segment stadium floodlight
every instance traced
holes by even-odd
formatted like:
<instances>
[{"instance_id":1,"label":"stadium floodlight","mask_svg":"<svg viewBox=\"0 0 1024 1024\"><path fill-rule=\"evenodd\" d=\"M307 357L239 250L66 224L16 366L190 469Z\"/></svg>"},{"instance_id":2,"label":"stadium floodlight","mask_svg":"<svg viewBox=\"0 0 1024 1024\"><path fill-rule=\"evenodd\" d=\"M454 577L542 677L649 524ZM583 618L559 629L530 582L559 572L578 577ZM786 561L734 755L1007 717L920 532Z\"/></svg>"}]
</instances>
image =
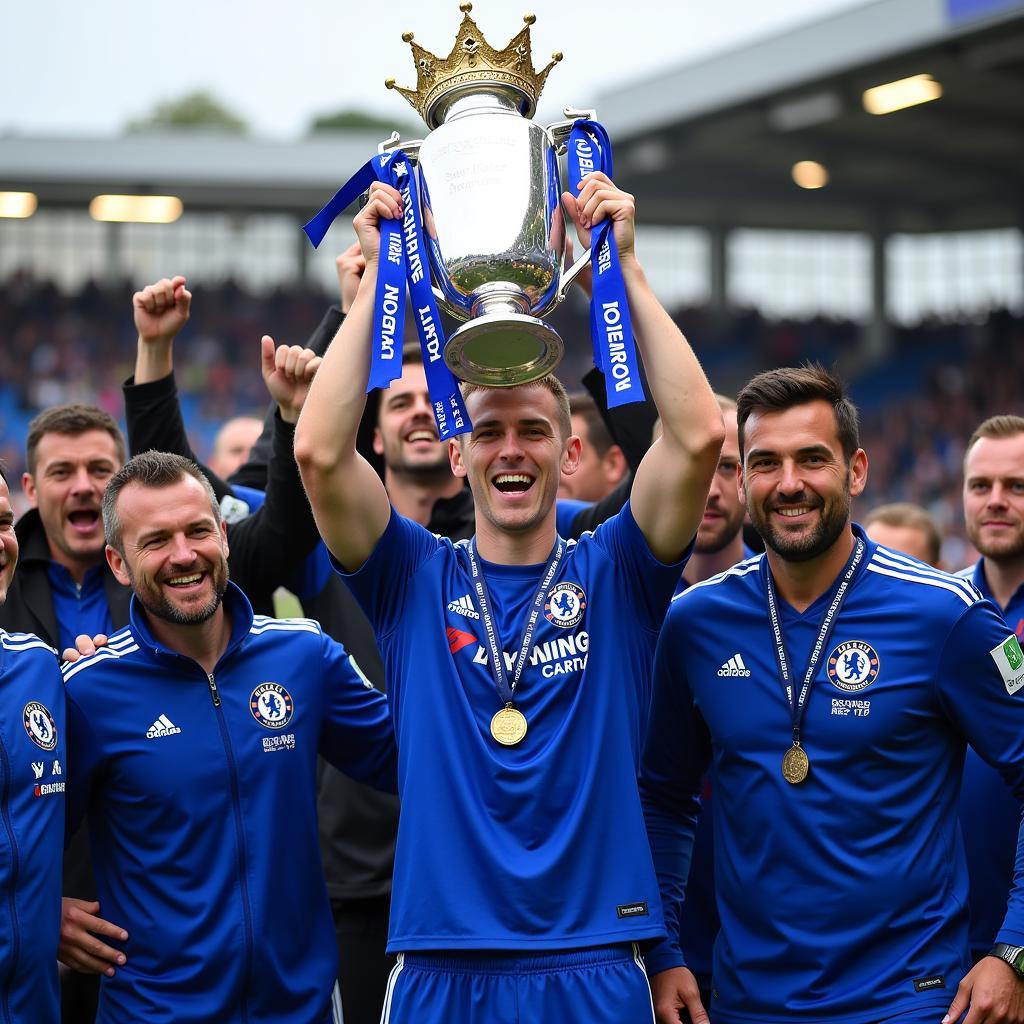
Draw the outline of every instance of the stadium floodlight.
<instances>
[{"instance_id":1,"label":"stadium floodlight","mask_svg":"<svg viewBox=\"0 0 1024 1024\"><path fill-rule=\"evenodd\" d=\"M183 213L183 203L177 196L155 195L96 195L90 203L89 210L90 215L94 220L108 222L123 222L161 224L175 222Z\"/></svg>"},{"instance_id":2,"label":"stadium floodlight","mask_svg":"<svg viewBox=\"0 0 1024 1024\"><path fill-rule=\"evenodd\" d=\"M0 218L14 218L23 219L31 217L35 212L38 205L37 196L32 192L0 191Z\"/></svg>"},{"instance_id":3,"label":"stadium floodlight","mask_svg":"<svg viewBox=\"0 0 1024 1024\"><path fill-rule=\"evenodd\" d=\"M792 172L792 179L799 187L810 190L819 189L828 184L829 176L827 169L821 163L810 160L803 160L793 165Z\"/></svg>"},{"instance_id":4,"label":"stadium floodlight","mask_svg":"<svg viewBox=\"0 0 1024 1024\"><path fill-rule=\"evenodd\" d=\"M863 94L863 104L866 111L874 115L882 115L939 99L943 93L942 86L928 74L921 74L885 84L866 90Z\"/></svg>"}]
</instances>

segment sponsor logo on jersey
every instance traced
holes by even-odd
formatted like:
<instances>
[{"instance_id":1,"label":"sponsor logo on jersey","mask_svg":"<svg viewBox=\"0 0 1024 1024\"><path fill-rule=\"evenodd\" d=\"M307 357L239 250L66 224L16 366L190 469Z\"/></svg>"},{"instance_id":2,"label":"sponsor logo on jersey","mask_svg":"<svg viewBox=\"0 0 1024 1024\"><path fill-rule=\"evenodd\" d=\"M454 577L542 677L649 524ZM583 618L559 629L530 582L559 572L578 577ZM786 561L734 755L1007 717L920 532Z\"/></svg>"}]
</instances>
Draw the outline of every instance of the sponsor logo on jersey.
<instances>
[{"instance_id":1,"label":"sponsor logo on jersey","mask_svg":"<svg viewBox=\"0 0 1024 1024\"><path fill-rule=\"evenodd\" d=\"M1024 685L1024 654L1016 635L1010 635L999 645L991 650L990 654L998 668L1008 694L1012 695L1019 691Z\"/></svg>"},{"instance_id":2,"label":"sponsor logo on jersey","mask_svg":"<svg viewBox=\"0 0 1024 1024\"><path fill-rule=\"evenodd\" d=\"M938 975L925 978L915 979L913 983L916 992L928 991L934 989L943 988L945 984L943 976Z\"/></svg>"},{"instance_id":3,"label":"sponsor logo on jersey","mask_svg":"<svg viewBox=\"0 0 1024 1024\"><path fill-rule=\"evenodd\" d=\"M588 602L584 590L575 583L563 582L555 585L548 592L544 608L546 618L557 626L570 629L581 621Z\"/></svg>"},{"instance_id":4,"label":"sponsor logo on jersey","mask_svg":"<svg viewBox=\"0 0 1024 1024\"><path fill-rule=\"evenodd\" d=\"M33 791L35 797L41 797L65 792L65 783L62 781L59 782L36 784Z\"/></svg>"},{"instance_id":5,"label":"sponsor logo on jersey","mask_svg":"<svg viewBox=\"0 0 1024 1024\"><path fill-rule=\"evenodd\" d=\"M42 778L45 770L45 762L32 762L32 768L35 780Z\"/></svg>"},{"instance_id":6,"label":"sponsor logo on jersey","mask_svg":"<svg viewBox=\"0 0 1024 1024\"><path fill-rule=\"evenodd\" d=\"M257 722L270 729L281 729L291 720L294 708L291 695L283 686L275 682L266 682L259 685L253 690L250 700L250 710Z\"/></svg>"},{"instance_id":7,"label":"sponsor logo on jersey","mask_svg":"<svg viewBox=\"0 0 1024 1024\"><path fill-rule=\"evenodd\" d=\"M872 646L862 641L855 640L839 643L829 656L827 664L827 674L833 685L845 692L856 692L864 689L874 682L878 674L880 665L878 655Z\"/></svg>"},{"instance_id":8,"label":"sponsor logo on jersey","mask_svg":"<svg viewBox=\"0 0 1024 1024\"><path fill-rule=\"evenodd\" d=\"M55 759L52 764L51 775L58 776L62 775L62 768L61 763L59 759Z\"/></svg>"},{"instance_id":9,"label":"sponsor logo on jersey","mask_svg":"<svg viewBox=\"0 0 1024 1024\"><path fill-rule=\"evenodd\" d=\"M535 647L530 655L528 663L531 668L540 667L542 677L548 679L586 670L589 654L589 635L585 630L569 636L559 636ZM475 664L490 665L490 655L482 645L478 645L473 660ZM513 673L518 653L503 651L502 654L507 672Z\"/></svg>"},{"instance_id":10,"label":"sponsor logo on jersey","mask_svg":"<svg viewBox=\"0 0 1024 1024\"><path fill-rule=\"evenodd\" d=\"M31 701L24 706L23 713L23 725L31 741L44 750L51 751L55 749L58 740L57 729L53 718L48 709L42 703Z\"/></svg>"},{"instance_id":11,"label":"sponsor logo on jersey","mask_svg":"<svg viewBox=\"0 0 1024 1024\"><path fill-rule=\"evenodd\" d=\"M146 738L152 739L170 736L180 734L182 730L173 723L165 714L161 714L153 723L146 732Z\"/></svg>"},{"instance_id":12,"label":"sponsor logo on jersey","mask_svg":"<svg viewBox=\"0 0 1024 1024\"><path fill-rule=\"evenodd\" d=\"M717 673L718 677L751 677L751 671L746 667L741 653L736 653L725 662L719 669Z\"/></svg>"},{"instance_id":13,"label":"sponsor logo on jersey","mask_svg":"<svg viewBox=\"0 0 1024 1024\"><path fill-rule=\"evenodd\" d=\"M457 629L453 627L447 627L447 637L450 651L453 655L460 650L477 642L477 638L473 635Z\"/></svg>"},{"instance_id":14,"label":"sponsor logo on jersey","mask_svg":"<svg viewBox=\"0 0 1024 1024\"><path fill-rule=\"evenodd\" d=\"M448 603L447 609L456 614L469 618L479 620L480 616L473 603L471 596L467 593L461 597L454 600Z\"/></svg>"}]
</instances>

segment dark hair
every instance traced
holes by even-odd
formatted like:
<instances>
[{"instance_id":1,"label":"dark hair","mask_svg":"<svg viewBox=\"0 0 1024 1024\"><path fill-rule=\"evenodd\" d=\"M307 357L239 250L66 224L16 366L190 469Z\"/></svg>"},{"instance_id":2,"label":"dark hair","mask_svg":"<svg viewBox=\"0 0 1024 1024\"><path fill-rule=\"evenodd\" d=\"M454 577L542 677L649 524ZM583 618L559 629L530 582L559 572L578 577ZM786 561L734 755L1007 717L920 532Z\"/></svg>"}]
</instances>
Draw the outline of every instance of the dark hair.
<instances>
[{"instance_id":1,"label":"dark hair","mask_svg":"<svg viewBox=\"0 0 1024 1024\"><path fill-rule=\"evenodd\" d=\"M128 484L135 483L145 487L158 488L171 486L187 476L191 476L200 482L208 496L215 521L219 524L221 520L221 511L214 491L208 479L194 462L179 455L153 451L148 451L132 457L111 479L105 490L102 501L102 514L106 543L123 555L122 538L122 526L115 507L120 493Z\"/></svg>"},{"instance_id":2,"label":"dark hair","mask_svg":"<svg viewBox=\"0 0 1024 1024\"><path fill-rule=\"evenodd\" d=\"M580 416L585 424L585 433L584 442L592 447L599 457L602 459L614 442L610 433L593 398L586 393L581 392L569 395L569 408L571 416Z\"/></svg>"},{"instance_id":3,"label":"dark hair","mask_svg":"<svg viewBox=\"0 0 1024 1024\"><path fill-rule=\"evenodd\" d=\"M847 395L844 383L838 375L825 369L820 363L808 363L798 367L779 368L764 372L754 377L739 393L736 405L740 453L742 459L745 448L745 425L749 417L756 412L779 412L815 401L824 401L832 407L838 437L847 464L859 448L859 416L856 408Z\"/></svg>"},{"instance_id":4,"label":"dark hair","mask_svg":"<svg viewBox=\"0 0 1024 1024\"><path fill-rule=\"evenodd\" d=\"M76 437L90 430L106 431L115 441L119 461L123 463L127 455L124 437L116 421L109 414L95 406L76 404L69 404L45 409L30 422L26 442L26 460L28 472L35 475L37 448L44 435L53 433Z\"/></svg>"},{"instance_id":5,"label":"dark hair","mask_svg":"<svg viewBox=\"0 0 1024 1024\"><path fill-rule=\"evenodd\" d=\"M971 436L965 450L965 457L979 440L983 438L998 439L1013 437L1024 433L1024 418L1014 415L1004 414L990 417L980 424Z\"/></svg>"},{"instance_id":6,"label":"dark hair","mask_svg":"<svg viewBox=\"0 0 1024 1024\"><path fill-rule=\"evenodd\" d=\"M929 556L928 561L933 565L938 562L941 554L942 541L940 532L932 516L921 506L906 501L878 506L867 514L861 525L866 529L876 522L887 526L907 528L919 530L924 535Z\"/></svg>"}]
</instances>

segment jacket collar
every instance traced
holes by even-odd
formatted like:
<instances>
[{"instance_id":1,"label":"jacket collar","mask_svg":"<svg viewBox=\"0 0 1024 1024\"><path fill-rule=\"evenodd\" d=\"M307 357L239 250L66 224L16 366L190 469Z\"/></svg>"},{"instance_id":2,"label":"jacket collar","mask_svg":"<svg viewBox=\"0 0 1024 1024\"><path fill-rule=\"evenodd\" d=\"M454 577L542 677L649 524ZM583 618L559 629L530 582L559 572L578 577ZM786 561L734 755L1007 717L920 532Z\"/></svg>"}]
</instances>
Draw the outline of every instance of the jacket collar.
<instances>
[{"instance_id":1,"label":"jacket collar","mask_svg":"<svg viewBox=\"0 0 1024 1024\"><path fill-rule=\"evenodd\" d=\"M222 659L235 651L249 635L254 621L254 615L251 605L242 590L229 580L223 600L223 605L231 623L231 635ZM129 609L130 627L138 642L140 648L158 657L188 657L162 644L152 634L145 611L136 596L132 594Z\"/></svg>"}]
</instances>

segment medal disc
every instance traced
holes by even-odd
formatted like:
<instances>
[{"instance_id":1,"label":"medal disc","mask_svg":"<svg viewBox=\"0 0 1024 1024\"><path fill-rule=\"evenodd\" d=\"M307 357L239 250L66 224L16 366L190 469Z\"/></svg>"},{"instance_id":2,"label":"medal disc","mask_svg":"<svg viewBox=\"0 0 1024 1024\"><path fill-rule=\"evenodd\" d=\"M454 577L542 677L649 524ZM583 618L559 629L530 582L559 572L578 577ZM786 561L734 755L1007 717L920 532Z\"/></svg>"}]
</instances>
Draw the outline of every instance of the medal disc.
<instances>
[{"instance_id":1,"label":"medal disc","mask_svg":"<svg viewBox=\"0 0 1024 1024\"><path fill-rule=\"evenodd\" d=\"M527 730L527 722L524 716L514 707L510 705L499 710L492 718L490 725L490 730L493 737L498 743L507 746L513 746L517 744L525 737Z\"/></svg>"},{"instance_id":2,"label":"medal disc","mask_svg":"<svg viewBox=\"0 0 1024 1024\"><path fill-rule=\"evenodd\" d=\"M782 760L782 775L789 784L798 784L805 780L809 773L809 760L803 748L794 744L785 753Z\"/></svg>"}]
</instances>

